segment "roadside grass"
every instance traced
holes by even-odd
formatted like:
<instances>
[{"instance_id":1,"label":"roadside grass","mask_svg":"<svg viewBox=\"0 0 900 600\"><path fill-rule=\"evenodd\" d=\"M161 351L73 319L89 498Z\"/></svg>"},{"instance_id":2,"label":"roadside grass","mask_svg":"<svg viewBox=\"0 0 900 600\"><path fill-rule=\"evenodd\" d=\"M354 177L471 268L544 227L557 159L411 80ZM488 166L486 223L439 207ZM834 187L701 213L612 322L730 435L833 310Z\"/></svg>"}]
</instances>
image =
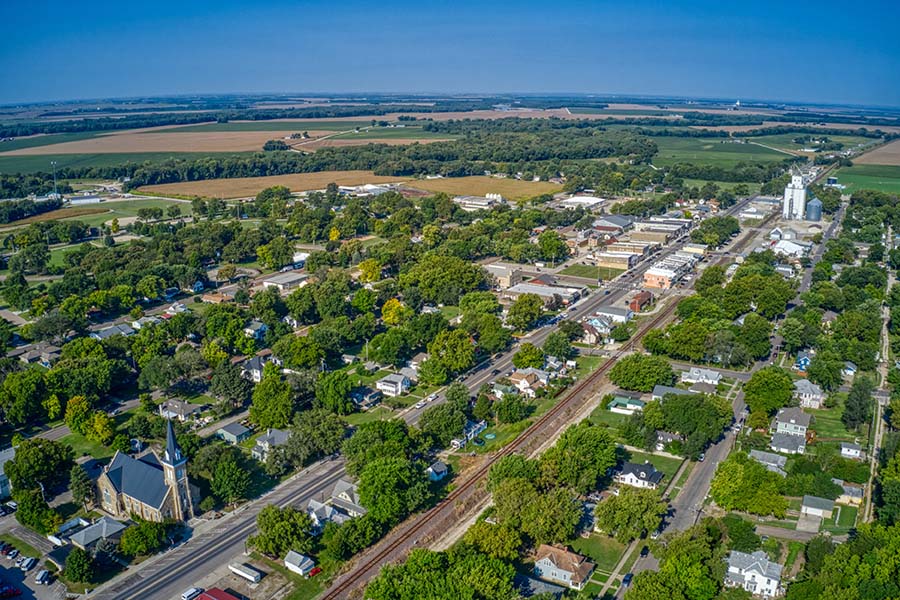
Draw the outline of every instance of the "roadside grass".
<instances>
[{"instance_id":1,"label":"roadside grass","mask_svg":"<svg viewBox=\"0 0 900 600\"><path fill-rule=\"evenodd\" d=\"M395 416L394 412L387 408L379 405L368 410L353 413L342 418L353 426L357 426L374 421L387 420Z\"/></svg>"}]
</instances>

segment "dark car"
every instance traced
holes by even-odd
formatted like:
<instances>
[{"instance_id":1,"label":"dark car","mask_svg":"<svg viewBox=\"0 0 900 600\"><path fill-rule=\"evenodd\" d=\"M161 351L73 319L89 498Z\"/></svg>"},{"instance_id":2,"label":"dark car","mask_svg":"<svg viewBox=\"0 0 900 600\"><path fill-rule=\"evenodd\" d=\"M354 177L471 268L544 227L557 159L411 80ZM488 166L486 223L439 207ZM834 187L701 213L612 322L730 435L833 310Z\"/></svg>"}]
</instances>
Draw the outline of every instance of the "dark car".
<instances>
[{"instance_id":1,"label":"dark car","mask_svg":"<svg viewBox=\"0 0 900 600\"><path fill-rule=\"evenodd\" d=\"M633 575L632 573L627 573L623 578L622 582L622 586L624 587L628 587L632 581Z\"/></svg>"},{"instance_id":2,"label":"dark car","mask_svg":"<svg viewBox=\"0 0 900 600\"><path fill-rule=\"evenodd\" d=\"M499 369L495 369L490 373L493 375L499 375L501 371Z\"/></svg>"},{"instance_id":3,"label":"dark car","mask_svg":"<svg viewBox=\"0 0 900 600\"><path fill-rule=\"evenodd\" d=\"M641 557L645 557L649 555L650 550L648 546L644 546L641 550L640 555Z\"/></svg>"}]
</instances>

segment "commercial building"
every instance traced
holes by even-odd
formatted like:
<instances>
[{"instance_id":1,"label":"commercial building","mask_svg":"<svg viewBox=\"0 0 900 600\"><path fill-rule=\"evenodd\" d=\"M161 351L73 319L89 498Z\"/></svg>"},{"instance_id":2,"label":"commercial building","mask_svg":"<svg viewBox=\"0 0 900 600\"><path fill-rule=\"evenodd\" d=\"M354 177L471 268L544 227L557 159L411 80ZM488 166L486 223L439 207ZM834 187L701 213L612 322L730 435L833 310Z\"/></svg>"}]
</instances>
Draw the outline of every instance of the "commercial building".
<instances>
[{"instance_id":1,"label":"commercial building","mask_svg":"<svg viewBox=\"0 0 900 600\"><path fill-rule=\"evenodd\" d=\"M281 273L273 275L263 280L263 284L264 288L276 287L282 294L298 288L302 287L308 283L308 275L292 271Z\"/></svg>"},{"instance_id":2,"label":"commercial building","mask_svg":"<svg viewBox=\"0 0 900 600\"><path fill-rule=\"evenodd\" d=\"M605 317L615 323L626 323L633 318L633 311L629 308L613 306L598 306L594 314L601 317Z\"/></svg>"},{"instance_id":3,"label":"commercial building","mask_svg":"<svg viewBox=\"0 0 900 600\"><path fill-rule=\"evenodd\" d=\"M649 269L644 274L643 282L645 287L660 289L669 289L679 281L688 273L692 270L694 266L699 259L696 255L682 252L677 252L657 262Z\"/></svg>"},{"instance_id":4,"label":"commercial building","mask_svg":"<svg viewBox=\"0 0 900 600\"><path fill-rule=\"evenodd\" d=\"M497 286L501 289L506 289L523 281L523 276L522 271L518 268L513 266L500 263L492 263L494 264L483 265L483 267L493 278Z\"/></svg>"},{"instance_id":5,"label":"commercial building","mask_svg":"<svg viewBox=\"0 0 900 600\"><path fill-rule=\"evenodd\" d=\"M574 303L579 299L584 288L563 287L552 285L547 285L528 282L516 284L503 292L503 296L510 299L515 299L524 294L534 294L542 298L545 304L551 304L557 296L565 305Z\"/></svg>"},{"instance_id":6,"label":"commercial building","mask_svg":"<svg viewBox=\"0 0 900 600\"><path fill-rule=\"evenodd\" d=\"M619 240L607 245L606 251L613 252L623 252L646 256L659 245L654 243L641 242L632 240Z\"/></svg>"},{"instance_id":7,"label":"commercial building","mask_svg":"<svg viewBox=\"0 0 900 600\"><path fill-rule=\"evenodd\" d=\"M636 265L640 257L638 254L628 251L602 251L593 254L593 262L598 267L611 269L628 270Z\"/></svg>"},{"instance_id":8,"label":"commercial building","mask_svg":"<svg viewBox=\"0 0 900 600\"><path fill-rule=\"evenodd\" d=\"M488 194L484 196L472 196L468 195L455 197L451 200L463 210L468 212L472 212L480 210L489 210L496 206L506 203L500 194Z\"/></svg>"},{"instance_id":9,"label":"commercial building","mask_svg":"<svg viewBox=\"0 0 900 600\"><path fill-rule=\"evenodd\" d=\"M799 171L792 171L791 182L786 186L783 197L782 204L782 217L787 220L802 220L805 216L806 195L807 193L806 184L802 175Z\"/></svg>"},{"instance_id":10,"label":"commercial building","mask_svg":"<svg viewBox=\"0 0 900 600\"><path fill-rule=\"evenodd\" d=\"M645 290L637 293L630 301L629 306L632 312L639 312L651 304L653 300L653 296L651 292Z\"/></svg>"},{"instance_id":11,"label":"commercial building","mask_svg":"<svg viewBox=\"0 0 900 600\"><path fill-rule=\"evenodd\" d=\"M594 211L600 208L605 203L604 199L592 196L584 195L576 195L566 199L558 201L555 205L559 208L569 210L574 210L578 208L582 208L588 211Z\"/></svg>"}]
</instances>

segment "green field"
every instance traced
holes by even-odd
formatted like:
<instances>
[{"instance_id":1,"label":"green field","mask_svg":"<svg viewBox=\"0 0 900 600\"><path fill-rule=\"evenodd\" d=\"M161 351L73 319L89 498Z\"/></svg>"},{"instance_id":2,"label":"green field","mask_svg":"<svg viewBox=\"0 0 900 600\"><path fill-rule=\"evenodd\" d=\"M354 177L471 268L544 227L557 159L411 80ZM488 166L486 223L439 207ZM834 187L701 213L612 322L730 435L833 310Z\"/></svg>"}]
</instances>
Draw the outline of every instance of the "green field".
<instances>
[{"instance_id":1,"label":"green field","mask_svg":"<svg viewBox=\"0 0 900 600\"><path fill-rule=\"evenodd\" d=\"M790 157L787 154L752 144L729 143L719 138L698 138L654 137L653 139L658 147L658 152L652 162L658 166L667 166L677 163L689 163L730 168L742 162L767 162L780 161Z\"/></svg>"},{"instance_id":2,"label":"green field","mask_svg":"<svg viewBox=\"0 0 900 600\"><path fill-rule=\"evenodd\" d=\"M559 273L565 275L595 279L609 280L613 279L625 271L624 270L588 265L575 264L567 267Z\"/></svg>"},{"instance_id":3,"label":"green field","mask_svg":"<svg viewBox=\"0 0 900 600\"><path fill-rule=\"evenodd\" d=\"M66 142L77 141L96 137L102 133L99 132L80 132L72 133L32 136L0 142L0 152L5 152Z\"/></svg>"},{"instance_id":4,"label":"green field","mask_svg":"<svg viewBox=\"0 0 900 600\"><path fill-rule=\"evenodd\" d=\"M859 164L849 167L842 167L835 174L839 183L845 185L847 192L864 189L871 189L891 193L900 194L900 166Z\"/></svg>"},{"instance_id":5,"label":"green field","mask_svg":"<svg viewBox=\"0 0 900 600\"><path fill-rule=\"evenodd\" d=\"M810 427L815 430L817 438L829 440L840 440L853 442L857 437L866 438L865 434L858 434L848 431L841 420L842 409L840 405L830 409L809 409L805 410L815 418ZM863 430L867 429L866 425Z\"/></svg>"},{"instance_id":6,"label":"green field","mask_svg":"<svg viewBox=\"0 0 900 600\"><path fill-rule=\"evenodd\" d=\"M611 573L622 556L625 550L625 546L614 539L600 534L592 533L589 537L585 538L580 537L570 542L569 544L574 551L590 558L597 564L597 569L607 574Z\"/></svg>"},{"instance_id":7,"label":"green field","mask_svg":"<svg viewBox=\"0 0 900 600\"><path fill-rule=\"evenodd\" d=\"M420 126L408 126L399 128L371 127L360 132L348 131L332 138L337 140L352 139L370 139L374 140L381 139L449 139L457 137L451 134L436 132L424 131Z\"/></svg>"},{"instance_id":8,"label":"green field","mask_svg":"<svg viewBox=\"0 0 900 600\"><path fill-rule=\"evenodd\" d=\"M96 208L104 211L91 214L80 214L82 207L66 208L40 215L47 218L37 220L77 220L92 226L98 226L114 218L135 217L141 208L160 208L164 209L174 204L180 207L183 216L189 216L191 212L191 203L160 199L136 199L138 200L107 202L89 206L86 208ZM56 249L51 252L51 260L61 261L64 254L72 248L66 249ZM0 231L18 228L27 224L20 221L12 223L0 228ZM65 216L70 212L72 216Z\"/></svg>"},{"instance_id":9,"label":"green field","mask_svg":"<svg viewBox=\"0 0 900 600\"><path fill-rule=\"evenodd\" d=\"M147 130L152 133L215 132L262 131L337 131L359 127L371 126L371 120L349 121L249 121L199 124L165 129Z\"/></svg>"},{"instance_id":10,"label":"green field","mask_svg":"<svg viewBox=\"0 0 900 600\"><path fill-rule=\"evenodd\" d=\"M219 153L165 152L150 152L146 153L105 153L81 154L13 155L0 155L0 174L44 172L52 172L51 162L56 160L58 169L70 168L114 166L129 163L159 163L172 158L197 159L210 157L214 158L239 155L248 155L252 153L237 153L233 152Z\"/></svg>"},{"instance_id":11,"label":"green field","mask_svg":"<svg viewBox=\"0 0 900 600\"><path fill-rule=\"evenodd\" d=\"M742 139L751 140L763 144L774 147L792 151L798 151L806 147L815 147L815 145L799 144L792 141L796 138L807 135L800 133L787 133L785 134L770 135L749 137ZM846 135L833 135L825 134L821 137L826 137L833 142L840 142L847 148L860 144L872 143L874 140L860 136ZM819 137L819 133L812 137Z\"/></svg>"}]
</instances>

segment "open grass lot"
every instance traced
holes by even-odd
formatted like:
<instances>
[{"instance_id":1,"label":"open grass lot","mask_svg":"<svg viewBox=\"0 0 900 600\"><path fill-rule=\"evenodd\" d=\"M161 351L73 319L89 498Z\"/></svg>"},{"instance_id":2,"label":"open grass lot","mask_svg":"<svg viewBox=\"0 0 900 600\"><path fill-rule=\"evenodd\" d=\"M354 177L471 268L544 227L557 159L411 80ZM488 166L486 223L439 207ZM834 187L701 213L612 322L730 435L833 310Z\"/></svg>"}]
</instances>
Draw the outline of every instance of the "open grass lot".
<instances>
[{"instance_id":1,"label":"open grass lot","mask_svg":"<svg viewBox=\"0 0 900 600\"><path fill-rule=\"evenodd\" d=\"M900 141L896 140L877 148L860 156L852 161L857 165L865 164L895 166L900 167Z\"/></svg>"},{"instance_id":2,"label":"open grass lot","mask_svg":"<svg viewBox=\"0 0 900 600\"><path fill-rule=\"evenodd\" d=\"M596 563L598 571L604 571L607 575L612 572L625 551L625 546L614 539L597 533L592 533L589 537L585 538L580 537L568 543L574 551L588 557Z\"/></svg>"},{"instance_id":3,"label":"open grass lot","mask_svg":"<svg viewBox=\"0 0 900 600\"><path fill-rule=\"evenodd\" d=\"M369 183L387 183L401 181L395 177L376 176L372 171L324 171L313 173L303 173L273 176L207 180L145 186L137 191L161 195L170 194L181 196L200 196L222 198L236 198L256 195L260 190L277 185L285 185L293 191L303 191L323 189L330 183L341 185L359 185Z\"/></svg>"},{"instance_id":4,"label":"open grass lot","mask_svg":"<svg viewBox=\"0 0 900 600\"><path fill-rule=\"evenodd\" d=\"M135 200L109 201L97 205L59 209L12 223L7 228L0 228L0 231L40 221L76 219L92 226L97 226L115 218L121 219L131 217L135 217L141 208L166 208L174 203L180 207L183 215L190 215L192 206L186 202L179 202L161 199L137 199Z\"/></svg>"},{"instance_id":5,"label":"open grass lot","mask_svg":"<svg viewBox=\"0 0 900 600\"><path fill-rule=\"evenodd\" d=\"M665 474L665 480L661 485L661 489L668 485L672 478L675 474L683 461L682 459L660 456L647 453L629 451L630 455L629 461L633 463L642 463L649 461L652 465Z\"/></svg>"},{"instance_id":6,"label":"open grass lot","mask_svg":"<svg viewBox=\"0 0 900 600\"><path fill-rule=\"evenodd\" d=\"M51 172L51 161L56 161L59 169L70 167L98 167L119 165L127 163L159 163L174 158L195 159L199 158L233 156L240 153L228 152L136 152L63 154L49 154L34 156L25 156L5 154L0 155L0 174L18 173Z\"/></svg>"},{"instance_id":7,"label":"open grass lot","mask_svg":"<svg viewBox=\"0 0 900 600\"><path fill-rule=\"evenodd\" d=\"M609 280L613 279L625 271L624 270L588 265L575 264L567 267L559 273L565 275L595 279Z\"/></svg>"},{"instance_id":8,"label":"open grass lot","mask_svg":"<svg viewBox=\"0 0 900 600\"><path fill-rule=\"evenodd\" d=\"M789 157L785 153L769 149L753 144L725 143L721 139L696 138L656 137L652 138L658 146L658 153L653 159L653 163L658 166L666 166L677 163L687 162L700 165L706 165L730 168L741 162L780 161Z\"/></svg>"},{"instance_id":9,"label":"open grass lot","mask_svg":"<svg viewBox=\"0 0 900 600\"><path fill-rule=\"evenodd\" d=\"M477 195L482 196L488 193L498 193L508 199L525 199L544 194L551 194L561 190L562 186L552 183L523 181L510 178L497 178L485 176L467 176L469 177L447 178L415 181L408 183L409 187L432 192L442 192L453 195Z\"/></svg>"},{"instance_id":10,"label":"open grass lot","mask_svg":"<svg viewBox=\"0 0 900 600\"><path fill-rule=\"evenodd\" d=\"M823 409L819 410L809 409L805 410L814 417L811 427L816 433L817 438L823 440L839 440L852 442L859 438L863 440L867 437L865 433L858 434L847 430L841 420L842 408L837 406L831 409ZM863 444L865 447L865 440Z\"/></svg>"},{"instance_id":11,"label":"open grass lot","mask_svg":"<svg viewBox=\"0 0 900 600\"><path fill-rule=\"evenodd\" d=\"M90 441L81 434L73 432L61 439L62 442L73 448L76 458L85 455L89 455L98 459L102 459L112 457L114 453L111 449L98 443Z\"/></svg>"},{"instance_id":12,"label":"open grass lot","mask_svg":"<svg viewBox=\"0 0 900 600\"><path fill-rule=\"evenodd\" d=\"M871 189L891 193L900 194L900 166L867 164L855 164L851 167L842 167L835 173L839 183L845 185L847 193L863 189Z\"/></svg>"},{"instance_id":13,"label":"open grass lot","mask_svg":"<svg viewBox=\"0 0 900 600\"><path fill-rule=\"evenodd\" d=\"M822 528L834 534L841 534L846 533L855 526L856 520L858 513L858 508L854 506L839 505L835 505L834 511L832 517L822 522Z\"/></svg>"},{"instance_id":14,"label":"open grass lot","mask_svg":"<svg viewBox=\"0 0 900 600\"><path fill-rule=\"evenodd\" d=\"M79 246L69 246L52 249L50 252L50 265L55 266L65 266L65 256L77 250Z\"/></svg>"}]
</instances>

